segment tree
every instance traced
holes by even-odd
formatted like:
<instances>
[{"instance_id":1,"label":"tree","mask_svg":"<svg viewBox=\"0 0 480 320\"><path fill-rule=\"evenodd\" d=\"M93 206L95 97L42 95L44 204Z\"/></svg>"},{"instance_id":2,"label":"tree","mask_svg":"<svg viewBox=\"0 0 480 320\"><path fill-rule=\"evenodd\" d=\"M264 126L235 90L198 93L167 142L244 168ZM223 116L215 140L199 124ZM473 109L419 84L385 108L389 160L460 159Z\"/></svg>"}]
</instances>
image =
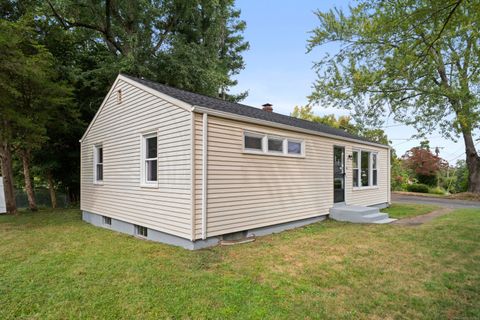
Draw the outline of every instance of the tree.
<instances>
[{"instance_id":1,"label":"tree","mask_svg":"<svg viewBox=\"0 0 480 320\"><path fill-rule=\"evenodd\" d=\"M2 60L1 68L6 77L0 81L0 87L6 89L2 94L2 118L5 124L2 130L3 144L6 146L3 151L2 171L8 172L11 167L11 156L8 164L8 155L6 150L15 150L22 162L25 185L30 209L37 210L33 188L31 171L32 151L39 149L47 139L46 130L47 124L55 120L62 119L64 115L57 113L57 108L68 103L70 91L62 82L57 81L53 56L43 46L38 44L35 38L36 34L29 24L33 19L24 18L16 22L0 21L1 37L0 42L1 51L6 53ZM14 206L8 212L15 212Z\"/></svg>"},{"instance_id":2,"label":"tree","mask_svg":"<svg viewBox=\"0 0 480 320\"><path fill-rule=\"evenodd\" d=\"M435 184L437 175L442 169L448 168L448 164L446 161L432 153L429 148L421 147L414 147L408 151L403 157L403 159L407 167L413 171L416 175L420 183L422 183L433 186Z\"/></svg>"},{"instance_id":3,"label":"tree","mask_svg":"<svg viewBox=\"0 0 480 320\"><path fill-rule=\"evenodd\" d=\"M147 77L173 86L208 95L236 100L245 97L245 93L238 96L228 96L227 91L237 82L231 78L244 68L242 52L248 49L248 43L244 41L242 34L246 24L239 19L240 11L234 8L234 0L213 1L209 0L187 1L176 0L151 2L147 1L109 0L100 2L91 0L75 1L48 0L47 7L43 11L66 30L81 30L90 34L89 40L104 45L111 55L105 67L111 72L123 71L134 75Z\"/></svg>"},{"instance_id":4,"label":"tree","mask_svg":"<svg viewBox=\"0 0 480 320\"><path fill-rule=\"evenodd\" d=\"M396 120L414 126L420 133L429 133L438 129L446 138L456 139L461 135L465 143L466 161L469 172L469 191L480 193L480 158L476 149L474 130L480 123L479 94L480 84L480 35L478 23L480 19L480 1L454 1L414 0L390 1L373 0L360 2L347 13L337 9L326 12L317 12L319 24L309 42L309 50L327 43L336 42L340 44L339 52L332 56L327 55L315 65L319 77L310 98L312 102L321 102L355 111L355 116L371 124L379 124L389 108Z\"/></svg>"},{"instance_id":5,"label":"tree","mask_svg":"<svg viewBox=\"0 0 480 320\"><path fill-rule=\"evenodd\" d=\"M352 123L352 118L348 116L339 116L338 118L333 114L323 116L315 115L312 109L312 105L308 105L306 106L295 106L291 116L302 119L324 124L338 129L341 129L349 133L363 137L373 142L381 143L386 145L390 144L389 143L388 137L382 129L372 129L366 128L357 123L357 124Z\"/></svg>"},{"instance_id":6,"label":"tree","mask_svg":"<svg viewBox=\"0 0 480 320\"><path fill-rule=\"evenodd\" d=\"M468 185L468 171L466 163L464 160L459 160L456 164L452 173L453 174L455 178L453 188L454 192L458 193L467 191Z\"/></svg>"}]
</instances>

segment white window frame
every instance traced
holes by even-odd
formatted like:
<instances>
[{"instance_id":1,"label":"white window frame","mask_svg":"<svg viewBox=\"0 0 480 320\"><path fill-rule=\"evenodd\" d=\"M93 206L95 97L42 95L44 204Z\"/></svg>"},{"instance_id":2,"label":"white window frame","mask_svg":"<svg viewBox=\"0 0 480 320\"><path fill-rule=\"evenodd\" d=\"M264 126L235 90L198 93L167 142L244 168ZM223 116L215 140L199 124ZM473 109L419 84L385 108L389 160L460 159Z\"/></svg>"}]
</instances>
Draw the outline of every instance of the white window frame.
<instances>
[{"instance_id":1,"label":"white window frame","mask_svg":"<svg viewBox=\"0 0 480 320\"><path fill-rule=\"evenodd\" d=\"M305 141L301 139L295 138L291 138L282 136L263 133L254 132L250 131L244 131L242 138L243 153L273 156L290 157L305 158ZM257 149L245 148L245 136L251 137L260 138L262 139L262 146L261 150ZM273 139L282 140L282 152L278 151L268 151L268 139ZM288 141L299 143L301 144L301 154L288 153Z\"/></svg>"},{"instance_id":2,"label":"white window frame","mask_svg":"<svg viewBox=\"0 0 480 320\"><path fill-rule=\"evenodd\" d=\"M352 162L353 160L353 151L358 153L357 161L357 165L358 171L357 169L358 186L354 186L353 183L354 179L353 178L353 164L351 169L352 177L352 186L353 190L376 189L378 188L378 184L379 176L378 166L379 156L377 151L368 150L362 149L352 149ZM368 171L369 177L368 186L362 186L361 177L361 165L362 153L369 153L369 164ZM373 157L374 153L376 156L376 164L377 168L375 169L377 172L377 184L373 186Z\"/></svg>"},{"instance_id":3,"label":"white window frame","mask_svg":"<svg viewBox=\"0 0 480 320\"><path fill-rule=\"evenodd\" d=\"M93 183L97 185L103 185L104 179L104 155L105 157L104 151L103 144L99 143L100 144L95 144L93 147ZM102 178L101 180L97 179L98 174L97 169L97 165L102 165ZM102 163L98 162L98 157L99 149L102 149Z\"/></svg>"},{"instance_id":4,"label":"white window frame","mask_svg":"<svg viewBox=\"0 0 480 320\"><path fill-rule=\"evenodd\" d=\"M247 132L246 130L243 135L243 142L242 140L243 146L243 150L246 152L253 153L257 153L261 154L265 152L266 152L265 147L265 142L266 136L262 134L251 132ZM260 138L262 139L261 145L261 149L247 148L245 145L245 137Z\"/></svg>"},{"instance_id":5,"label":"white window frame","mask_svg":"<svg viewBox=\"0 0 480 320\"><path fill-rule=\"evenodd\" d=\"M266 152L270 154L285 154L285 152L286 138L281 137L272 135L267 135L266 144L267 151ZM269 150L269 148L268 143L270 139L273 140L281 141L282 145L282 149L281 151L273 150Z\"/></svg>"},{"instance_id":6,"label":"white window frame","mask_svg":"<svg viewBox=\"0 0 480 320\"><path fill-rule=\"evenodd\" d=\"M141 141L140 168L141 172L140 177L140 187L158 188L158 172L159 174L158 165L159 165L158 160L158 132L156 131L147 133L141 134ZM157 137L157 158L146 158L146 144L147 139L152 138ZM146 163L148 161L152 161L157 160L157 181L148 181L146 172L147 168Z\"/></svg>"}]
</instances>

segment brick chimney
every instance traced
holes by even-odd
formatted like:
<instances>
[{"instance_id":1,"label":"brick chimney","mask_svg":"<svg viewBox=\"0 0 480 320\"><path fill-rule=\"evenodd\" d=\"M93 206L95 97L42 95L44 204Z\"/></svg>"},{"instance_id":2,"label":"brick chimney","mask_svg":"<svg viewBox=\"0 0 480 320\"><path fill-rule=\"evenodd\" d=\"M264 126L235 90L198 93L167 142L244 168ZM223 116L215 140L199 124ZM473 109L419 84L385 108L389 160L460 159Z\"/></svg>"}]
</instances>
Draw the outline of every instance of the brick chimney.
<instances>
[{"instance_id":1,"label":"brick chimney","mask_svg":"<svg viewBox=\"0 0 480 320\"><path fill-rule=\"evenodd\" d=\"M265 103L267 104L263 104L262 107L263 110L269 112L273 112L273 105L269 103Z\"/></svg>"}]
</instances>

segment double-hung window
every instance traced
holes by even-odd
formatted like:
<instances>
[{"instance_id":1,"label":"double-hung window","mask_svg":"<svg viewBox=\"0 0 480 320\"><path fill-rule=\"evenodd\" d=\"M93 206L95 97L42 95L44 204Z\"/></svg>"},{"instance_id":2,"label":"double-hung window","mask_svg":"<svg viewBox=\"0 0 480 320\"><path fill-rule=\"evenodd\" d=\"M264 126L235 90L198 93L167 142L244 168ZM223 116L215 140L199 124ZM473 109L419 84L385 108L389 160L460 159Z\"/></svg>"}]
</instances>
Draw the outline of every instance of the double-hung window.
<instances>
[{"instance_id":1,"label":"double-hung window","mask_svg":"<svg viewBox=\"0 0 480 320\"><path fill-rule=\"evenodd\" d=\"M157 147L158 149L157 140L157 136L156 132L151 134L145 135L142 138L142 184L147 185L157 185L157 180L158 164L157 160L158 158Z\"/></svg>"},{"instance_id":2,"label":"double-hung window","mask_svg":"<svg viewBox=\"0 0 480 320\"><path fill-rule=\"evenodd\" d=\"M366 151L360 150L354 150L352 153L352 171L353 179L352 177L353 187L361 187L378 186L378 172L377 168L378 164L378 154L373 152Z\"/></svg>"},{"instance_id":3,"label":"double-hung window","mask_svg":"<svg viewBox=\"0 0 480 320\"><path fill-rule=\"evenodd\" d=\"M352 159L353 177L353 187L358 187L359 185L359 152L357 151L353 151L352 155Z\"/></svg>"},{"instance_id":4,"label":"double-hung window","mask_svg":"<svg viewBox=\"0 0 480 320\"><path fill-rule=\"evenodd\" d=\"M95 145L94 148L94 183L99 183L103 182L103 146L101 145Z\"/></svg>"},{"instance_id":5,"label":"double-hung window","mask_svg":"<svg viewBox=\"0 0 480 320\"><path fill-rule=\"evenodd\" d=\"M376 153L372 153L371 155L372 161L372 184L373 186L377 186L378 184L378 178L377 161L377 155Z\"/></svg>"},{"instance_id":6,"label":"double-hung window","mask_svg":"<svg viewBox=\"0 0 480 320\"><path fill-rule=\"evenodd\" d=\"M244 132L244 152L262 154L269 155L292 156L304 156L305 144L303 140L289 138L270 135L266 134L249 132Z\"/></svg>"},{"instance_id":7,"label":"double-hung window","mask_svg":"<svg viewBox=\"0 0 480 320\"><path fill-rule=\"evenodd\" d=\"M370 163L369 158L370 160L370 152L367 152L361 151L361 156L360 161L361 159L360 165L361 179L360 179L362 187L369 186L369 178L370 176L369 171Z\"/></svg>"}]
</instances>

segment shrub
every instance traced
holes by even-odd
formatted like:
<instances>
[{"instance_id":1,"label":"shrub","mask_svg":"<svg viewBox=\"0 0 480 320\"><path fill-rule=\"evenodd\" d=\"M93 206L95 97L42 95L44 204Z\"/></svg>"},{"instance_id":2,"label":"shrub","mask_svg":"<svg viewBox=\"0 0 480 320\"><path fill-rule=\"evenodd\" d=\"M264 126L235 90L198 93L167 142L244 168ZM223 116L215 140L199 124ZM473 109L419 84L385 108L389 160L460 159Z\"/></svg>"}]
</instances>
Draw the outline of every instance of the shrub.
<instances>
[{"instance_id":1,"label":"shrub","mask_svg":"<svg viewBox=\"0 0 480 320\"><path fill-rule=\"evenodd\" d=\"M424 193L428 193L429 192L429 188L427 185L423 184L412 184L407 186L407 191L414 192Z\"/></svg>"},{"instance_id":2,"label":"shrub","mask_svg":"<svg viewBox=\"0 0 480 320\"><path fill-rule=\"evenodd\" d=\"M435 188L430 188L429 193L432 194L444 195L447 194L446 190L442 189L444 188L438 187L433 187Z\"/></svg>"},{"instance_id":3,"label":"shrub","mask_svg":"<svg viewBox=\"0 0 480 320\"><path fill-rule=\"evenodd\" d=\"M425 175L417 174L418 183L423 184L430 186L435 186L437 182L437 177L434 175Z\"/></svg>"}]
</instances>

